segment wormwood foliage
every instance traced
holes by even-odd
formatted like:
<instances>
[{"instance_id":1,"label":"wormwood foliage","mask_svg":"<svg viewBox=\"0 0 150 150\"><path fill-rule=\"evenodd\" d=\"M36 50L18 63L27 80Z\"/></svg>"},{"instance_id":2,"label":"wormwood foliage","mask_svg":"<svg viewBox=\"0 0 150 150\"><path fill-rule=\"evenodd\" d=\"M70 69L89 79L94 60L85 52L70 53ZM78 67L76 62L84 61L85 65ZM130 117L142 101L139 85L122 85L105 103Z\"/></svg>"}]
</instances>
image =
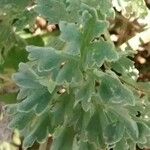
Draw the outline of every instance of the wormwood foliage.
<instances>
[{"instance_id":1,"label":"wormwood foliage","mask_svg":"<svg viewBox=\"0 0 150 150\"><path fill-rule=\"evenodd\" d=\"M35 141L41 143L45 142L49 135L53 136L52 150L101 150L113 148L115 150L134 150L137 144L141 148L146 147L150 147L150 125L149 116L150 84L136 82L137 72L132 61L128 57L128 51L122 52L116 48L110 39L108 30L109 24L108 20L114 18L114 11L110 0L37 0L35 10L44 17L51 23L57 23L60 29L60 33L57 38L63 43L62 46L52 44L52 46L41 47L35 46L27 46L28 56L29 62L25 63L20 63L19 68L19 72L12 77L20 88L18 96L18 103L13 105L8 105L8 112L13 118L9 126L13 129L17 128L24 137L23 146L25 148L32 146Z\"/></svg>"}]
</instances>

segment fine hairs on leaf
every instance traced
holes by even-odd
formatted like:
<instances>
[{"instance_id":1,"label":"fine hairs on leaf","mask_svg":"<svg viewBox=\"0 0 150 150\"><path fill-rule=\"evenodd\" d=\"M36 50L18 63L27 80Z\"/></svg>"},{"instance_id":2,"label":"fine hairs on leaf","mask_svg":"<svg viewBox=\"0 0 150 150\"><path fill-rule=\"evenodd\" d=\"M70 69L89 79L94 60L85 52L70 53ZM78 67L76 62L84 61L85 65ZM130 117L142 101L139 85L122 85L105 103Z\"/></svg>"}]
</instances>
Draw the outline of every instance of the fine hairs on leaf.
<instances>
[{"instance_id":1,"label":"fine hairs on leaf","mask_svg":"<svg viewBox=\"0 0 150 150\"><path fill-rule=\"evenodd\" d=\"M150 83L139 83L131 77L132 71L128 72L129 69L134 68L134 62L128 58L128 52L121 52L115 47L114 43L110 40L109 29L110 25L109 21L115 19L115 10L111 0L35 0L34 12L48 20L48 24L57 24L59 28L59 34L55 35L56 45L52 42L48 45L40 46L32 44L26 47L28 54L28 62L24 63L20 63L18 72L13 75L13 79L19 87L18 100L17 104L8 105L8 112L12 118L9 127L13 129L18 129L23 137L23 148L26 149L37 142L40 144L46 142L50 135L53 139L51 150L108 150L112 148L115 150L134 150L136 146L150 148L150 121L145 119L145 115L150 116L149 101L150 95L149 93ZM115 0L122 7L125 2L131 7L131 13L135 12L135 16L141 17L145 14L147 9L143 12L146 7L142 0L136 0L128 2L127 0ZM13 3L11 0L5 0L4 3L0 2L0 9L2 4L3 8L10 12L6 7L16 8L13 12L17 13L18 8L26 9L26 5L31 4L28 2L15 0ZM135 10L139 5L141 1L142 7L137 14ZM145 94L142 98L139 94L140 90ZM141 113L140 117L137 116L137 112ZM63 43L60 47L59 43ZM48 41L51 38L47 37ZM17 4L17 8L14 4Z\"/></svg>"}]
</instances>

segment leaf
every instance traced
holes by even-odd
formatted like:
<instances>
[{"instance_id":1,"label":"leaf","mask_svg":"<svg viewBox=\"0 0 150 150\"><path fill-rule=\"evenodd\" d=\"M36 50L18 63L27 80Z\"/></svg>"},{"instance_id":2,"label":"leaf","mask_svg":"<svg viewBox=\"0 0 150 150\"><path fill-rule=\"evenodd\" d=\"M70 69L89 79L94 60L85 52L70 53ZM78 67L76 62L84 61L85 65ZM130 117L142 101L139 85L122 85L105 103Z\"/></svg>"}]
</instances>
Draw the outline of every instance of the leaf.
<instances>
[{"instance_id":1,"label":"leaf","mask_svg":"<svg viewBox=\"0 0 150 150\"><path fill-rule=\"evenodd\" d=\"M17 129L22 130L27 127L28 124L30 124L30 122L33 118L34 117L36 116L34 115L33 111L32 111L25 113L21 112L16 114L13 116L13 120L10 122L9 127L9 128L13 129Z\"/></svg>"},{"instance_id":2,"label":"leaf","mask_svg":"<svg viewBox=\"0 0 150 150\"><path fill-rule=\"evenodd\" d=\"M123 74L127 74L130 68L133 68L134 64L134 62L128 58L124 57L122 57L117 61L112 63L112 68L119 73Z\"/></svg>"},{"instance_id":3,"label":"leaf","mask_svg":"<svg viewBox=\"0 0 150 150\"><path fill-rule=\"evenodd\" d=\"M20 100L18 101L22 100L27 97L28 93L31 93L29 91L31 90L27 88L23 88L21 89L20 89L17 96L17 100Z\"/></svg>"},{"instance_id":4,"label":"leaf","mask_svg":"<svg viewBox=\"0 0 150 150\"><path fill-rule=\"evenodd\" d=\"M94 52L94 46L100 42L94 42L95 40L95 38L100 37L106 31L108 24L108 22L104 21L98 19L98 15L95 9L89 8L87 10L83 11L82 16L80 23L81 29L80 29L82 34L81 43L81 50L80 48L81 56L81 60L83 64L83 68L87 69L86 68L89 63L89 66L93 65L93 63L95 64L92 57ZM94 25L94 29L93 27Z\"/></svg>"},{"instance_id":5,"label":"leaf","mask_svg":"<svg viewBox=\"0 0 150 150\"><path fill-rule=\"evenodd\" d=\"M59 26L60 26L61 33L60 38L61 39L66 42L65 52L70 54L73 55L78 55L80 54L81 40L79 29L76 27L78 26L73 23L68 24L67 22L60 22Z\"/></svg>"},{"instance_id":6,"label":"leaf","mask_svg":"<svg viewBox=\"0 0 150 150\"><path fill-rule=\"evenodd\" d=\"M104 6L102 7L103 8L99 7L99 11L103 14L105 18L114 18L115 17L115 13L113 8L112 7L112 1L110 0L102 0L100 1L99 2L99 6Z\"/></svg>"},{"instance_id":7,"label":"leaf","mask_svg":"<svg viewBox=\"0 0 150 150\"><path fill-rule=\"evenodd\" d=\"M59 97L60 98L55 100L58 100L53 102L56 103L52 108L51 111L52 118L51 120L51 124L55 127L59 126L59 125L64 123L62 122L67 122L65 123L69 122L73 112L73 104L74 100L73 96L66 93L65 93Z\"/></svg>"},{"instance_id":8,"label":"leaf","mask_svg":"<svg viewBox=\"0 0 150 150\"><path fill-rule=\"evenodd\" d=\"M72 119L71 117L70 124L72 124L74 126L75 130L77 130L81 132L82 135L83 133L83 136L86 132L87 127L91 118L92 114L90 111L85 112L79 104L78 107L77 105L73 112Z\"/></svg>"},{"instance_id":9,"label":"leaf","mask_svg":"<svg viewBox=\"0 0 150 150\"><path fill-rule=\"evenodd\" d=\"M82 73L80 69L79 70L79 66L78 62L71 60L73 61L70 61L66 62L62 68L60 70L57 76L56 81L58 84L61 84L65 82L69 82L67 83L73 82L74 84L80 82L81 82L83 77L82 78Z\"/></svg>"},{"instance_id":10,"label":"leaf","mask_svg":"<svg viewBox=\"0 0 150 150\"><path fill-rule=\"evenodd\" d=\"M29 66L29 65L22 63L20 63L19 66L19 70L20 72L13 75L13 81L14 79L17 84L18 85L25 88L32 88L36 89L40 87L41 87L41 86L38 81L38 79L37 81L38 76Z\"/></svg>"},{"instance_id":11,"label":"leaf","mask_svg":"<svg viewBox=\"0 0 150 150\"><path fill-rule=\"evenodd\" d=\"M134 141L135 142L137 141L139 137L139 133L138 126L136 122L136 121L133 120L130 115L127 109L122 108L118 105L119 106L112 106L109 108L110 110L109 109L110 113L116 114L115 115L119 118L117 119L124 122L124 125L126 129L128 135L130 135L130 136Z\"/></svg>"},{"instance_id":12,"label":"leaf","mask_svg":"<svg viewBox=\"0 0 150 150\"><path fill-rule=\"evenodd\" d=\"M44 87L39 83L38 78L39 78L37 74L26 64L22 64L24 63L20 64L20 72L14 75L14 79L18 85L19 85L23 88L22 89L18 98L22 99L24 100L19 103L18 104L18 110L20 111L27 112L31 110L32 109L34 109L35 113L39 114L43 112L47 107L49 103L52 98L52 95L48 92L47 88Z\"/></svg>"},{"instance_id":13,"label":"leaf","mask_svg":"<svg viewBox=\"0 0 150 150\"><path fill-rule=\"evenodd\" d=\"M101 67L104 62L106 61L110 62L115 61L118 59L118 55L114 48L114 45L113 47L112 43L105 41L101 41L96 43L91 44L89 48L92 50L89 54L92 60L92 63L95 64L99 67Z\"/></svg>"},{"instance_id":14,"label":"leaf","mask_svg":"<svg viewBox=\"0 0 150 150\"><path fill-rule=\"evenodd\" d=\"M43 2L42 0L37 0L37 4L36 11L47 19L51 23L58 24L60 20L61 21L76 22L78 22L79 21L80 13L81 8L85 6L85 5L89 7L90 8L96 8L103 14L104 18L109 17L114 17L114 12L112 8L111 7L111 1L109 0L104 1L104 0L102 2L97 0L92 1L92 3L88 0L77 0L75 1L71 0L63 1L55 0L57 1L51 0L47 0ZM104 6L104 7L101 11L100 6ZM59 10L59 14L58 12L57 10ZM108 10L110 11L105 11ZM58 15L53 15L56 14Z\"/></svg>"},{"instance_id":15,"label":"leaf","mask_svg":"<svg viewBox=\"0 0 150 150\"><path fill-rule=\"evenodd\" d=\"M89 79L88 80L83 82L81 87L77 88L77 90L75 92L76 103L77 103L81 102L82 106L85 111L88 111L90 108L91 99L93 95L94 91L94 82L89 76Z\"/></svg>"},{"instance_id":16,"label":"leaf","mask_svg":"<svg viewBox=\"0 0 150 150\"><path fill-rule=\"evenodd\" d=\"M114 10L112 8L111 0L100 0L102 1L96 0L91 1L89 0L83 0L81 1L88 5L93 7L96 8L99 13L100 17L102 18L103 15L103 18L113 18L114 16ZM101 7L102 6L104 7Z\"/></svg>"},{"instance_id":17,"label":"leaf","mask_svg":"<svg viewBox=\"0 0 150 150\"><path fill-rule=\"evenodd\" d=\"M48 106L48 105L50 102L52 98L52 96L44 87L30 92L32 93L28 95L22 102L18 103L18 110L22 112L23 110L23 112L27 112L31 110L34 110L36 114L41 114Z\"/></svg>"},{"instance_id":18,"label":"leaf","mask_svg":"<svg viewBox=\"0 0 150 150\"><path fill-rule=\"evenodd\" d=\"M118 122L113 122L106 126L105 130L104 131L104 137L106 141L107 144L111 145L116 143L120 141L122 139L125 129L124 131L125 127L124 129L124 124L122 122L116 121Z\"/></svg>"},{"instance_id":19,"label":"leaf","mask_svg":"<svg viewBox=\"0 0 150 150\"><path fill-rule=\"evenodd\" d=\"M38 67L39 71L51 71L53 69L58 68L62 65L60 64L65 61L64 57L63 57L62 53L52 48L37 47L35 46L28 46L27 49L28 52L30 53L28 57L30 59L28 60L36 61L37 59L38 63Z\"/></svg>"},{"instance_id":20,"label":"leaf","mask_svg":"<svg viewBox=\"0 0 150 150\"><path fill-rule=\"evenodd\" d=\"M134 105L135 102L133 93L124 86L119 80L112 77L108 75L104 75L106 76L103 76L101 82L99 90L99 93L102 99L105 103L121 103L127 105Z\"/></svg>"},{"instance_id":21,"label":"leaf","mask_svg":"<svg viewBox=\"0 0 150 150\"><path fill-rule=\"evenodd\" d=\"M32 124L32 128L30 132L29 130L28 133L26 130L27 133L23 142L23 147L26 148L31 147L36 140L38 143L42 143L45 142L46 139L51 131L51 127L52 129L50 122L50 118L48 114L46 113L44 114L38 118L36 118L37 120Z\"/></svg>"},{"instance_id":22,"label":"leaf","mask_svg":"<svg viewBox=\"0 0 150 150\"><path fill-rule=\"evenodd\" d=\"M125 139L120 140L118 143L117 142L114 148L114 150L129 150L129 146Z\"/></svg>"},{"instance_id":23,"label":"leaf","mask_svg":"<svg viewBox=\"0 0 150 150\"><path fill-rule=\"evenodd\" d=\"M72 18L72 13L69 12L73 10L68 9L70 8L67 9L67 3L65 1L53 0L45 0L44 2L41 0L37 0L37 6L36 8L37 12L47 19L50 23L57 24L58 24L60 20L63 21L75 21L77 16L79 15L77 15L73 17ZM78 9L77 11L76 9L76 15L77 13ZM58 9L59 11L59 12L57 11ZM58 14L56 15L53 14Z\"/></svg>"},{"instance_id":24,"label":"leaf","mask_svg":"<svg viewBox=\"0 0 150 150\"><path fill-rule=\"evenodd\" d=\"M93 39L100 36L100 35L105 33L107 29L108 26L108 22L103 20L99 20L98 15L95 9L91 8L87 8L87 10L84 10L82 14L82 17L80 22L82 37L82 45L87 43L89 45L92 40L95 40ZM94 25L94 29L93 27ZM84 46L86 46L85 44Z\"/></svg>"},{"instance_id":25,"label":"leaf","mask_svg":"<svg viewBox=\"0 0 150 150\"><path fill-rule=\"evenodd\" d=\"M105 142L103 134L103 132L108 123L107 120L106 116L103 110L101 109L100 111L100 109L96 111L95 112L91 118L87 127L87 132L88 140L93 143L97 145L95 146L102 148L102 150L105 146Z\"/></svg>"},{"instance_id":26,"label":"leaf","mask_svg":"<svg viewBox=\"0 0 150 150\"><path fill-rule=\"evenodd\" d=\"M89 9L89 13L88 11L84 11L82 14L82 18L78 27L75 23L60 22L60 26L61 34L60 38L65 41L67 42L66 45L65 51L69 53L70 54L75 55L79 55L81 51L81 56L83 50L81 49L85 49L95 37L97 37L103 33L107 29L108 23L105 21L98 20L98 17L96 11L93 9ZM93 29L92 26L95 26Z\"/></svg>"},{"instance_id":27,"label":"leaf","mask_svg":"<svg viewBox=\"0 0 150 150\"><path fill-rule=\"evenodd\" d=\"M51 125L51 119L49 113L46 111L43 113L37 116L34 112L35 111L32 111L28 112L18 112L14 115L13 119L10 123L10 128L17 129L21 130L21 134L24 136L23 147L26 148L27 148L33 145L33 144L36 140L38 143L43 143L45 141L49 134L53 132L53 129Z\"/></svg>"},{"instance_id":28,"label":"leaf","mask_svg":"<svg viewBox=\"0 0 150 150\"><path fill-rule=\"evenodd\" d=\"M44 77L46 78L40 78L39 80L40 84L46 87L47 87L48 90L51 94L53 92L56 86L56 82L54 81L49 77Z\"/></svg>"},{"instance_id":29,"label":"leaf","mask_svg":"<svg viewBox=\"0 0 150 150\"><path fill-rule=\"evenodd\" d=\"M147 142L147 137L149 137L150 135L150 127L146 125L146 124L142 122L138 122L137 125L138 125L139 133L139 141L138 139L139 143L144 144Z\"/></svg>"},{"instance_id":30,"label":"leaf","mask_svg":"<svg viewBox=\"0 0 150 150\"><path fill-rule=\"evenodd\" d=\"M137 124L134 120L130 119L126 120L128 119L123 120L125 121L124 124L125 122L125 126L129 135L130 135L133 140L137 141L137 140L139 136L139 131L137 125Z\"/></svg>"},{"instance_id":31,"label":"leaf","mask_svg":"<svg viewBox=\"0 0 150 150\"><path fill-rule=\"evenodd\" d=\"M75 134L73 129L70 127L62 127L62 130L60 131L58 136L56 137L54 137L54 141L53 141L51 149L54 150L61 150L59 149L64 150L71 150L73 145L74 135Z\"/></svg>"},{"instance_id":32,"label":"leaf","mask_svg":"<svg viewBox=\"0 0 150 150\"><path fill-rule=\"evenodd\" d=\"M70 20L72 20L73 21L74 19L74 22L79 20L80 16L80 10L81 4L82 6L81 0L75 0L77 1L71 0L67 0L66 3L67 1L67 6L66 10L69 14ZM69 19L68 22L70 22Z\"/></svg>"},{"instance_id":33,"label":"leaf","mask_svg":"<svg viewBox=\"0 0 150 150\"><path fill-rule=\"evenodd\" d=\"M81 142L83 141L79 142L75 141L77 143L74 143L74 145L73 150L96 150L96 147L94 145L87 142Z\"/></svg>"}]
</instances>

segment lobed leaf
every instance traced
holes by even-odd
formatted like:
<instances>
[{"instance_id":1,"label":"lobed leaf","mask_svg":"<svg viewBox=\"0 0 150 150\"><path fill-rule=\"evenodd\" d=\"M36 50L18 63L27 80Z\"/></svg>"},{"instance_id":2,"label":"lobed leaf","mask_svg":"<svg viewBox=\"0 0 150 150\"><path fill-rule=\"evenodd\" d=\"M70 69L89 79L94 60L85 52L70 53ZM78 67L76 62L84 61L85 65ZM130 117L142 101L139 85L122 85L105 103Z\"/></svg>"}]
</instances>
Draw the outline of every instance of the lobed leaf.
<instances>
[{"instance_id":1,"label":"lobed leaf","mask_svg":"<svg viewBox=\"0 0 150 150\"><path fill-rule=\"evenodd\" d=\"M59 131L59 135L56 137L54 137L54 143L53 141L52 148L50 149L55 150L61 150L59 149L64 150L71 150L73 146L74 132L74 131L71 127L65 128L62 127L61 131Z\"/></svg>"},{"instance_id":2,"label":"lobed leaf","mask_svg":"<svg viewBox=\"0 0 150 150\"><path fill-rule=\"evenodd\" d=\"M104 75L106 76L103 76L101 82L99 90L99 93L102 99L105 103L116 103L116 104L118 103L128 105L134 105L135 103L135 101L133 93L124 86L119 80L112 77L108 75Z\"/></svg>"}]
</instances>

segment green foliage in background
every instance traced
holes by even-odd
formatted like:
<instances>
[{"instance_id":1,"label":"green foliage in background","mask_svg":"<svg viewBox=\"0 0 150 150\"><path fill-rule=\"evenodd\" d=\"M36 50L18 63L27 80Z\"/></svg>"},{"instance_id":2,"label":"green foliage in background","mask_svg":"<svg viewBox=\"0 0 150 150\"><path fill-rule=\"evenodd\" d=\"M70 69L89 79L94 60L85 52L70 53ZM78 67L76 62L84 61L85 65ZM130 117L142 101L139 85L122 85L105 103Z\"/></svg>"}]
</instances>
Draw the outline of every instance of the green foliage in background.
<instances>
[{"instance_id":1,"label":"green foliage in background","mask_svg":"<svg viewBox=\"0 0 150 150\"><path fill-rule=\"evenodd\" d=\"M4 0L0 5L2 13L6 12L6 18L9 13L13 16L5 20L7 24L11 29L16 28L13 34L23 40L17 33L17 29L20 30L32 21L35 12L51 22L59 25L60 32L54 36L49 35L47 44L43 45L34 44L30 45L26 42L26 49L29 54L27 63L20 63L19 68L19 72L13 75L14 80L20 89L19 93L17 97L18 101L16 104L8 105L7 110L12 118L9 128L18 129L24 138L23 145L24 149L30 147L36 142L41 143L45 142L49 135L52 135L53 139L51 150L103 150L112 148L115 150L132 150L136 149L136 144L140 147L150 147L150 122L149 120L150 114L149 110L150 106L149 102L150 98L150 83L135 82L138 77L138 73L134 66L134 63L127 57L135 54L129 49L123 51L115 47L114 43L110 40L109 29L109 20L115 19L115 14L111 0L37 0L33 3L29 0L20 1ZM135 7L130 10L131 15L142 17L146 12L146 7L142 0L129 2L126 0L127 4ZM15 15L20 18L13 25L11 21ZM7 40L0 40L4 52ZM27 11L27 8L31 5L35 6L32 11ZM5 25L4 30L0 30L0 34L4 35L3 31L7 30ZM25 19L25 17L32 16L30 21ZM118 0L120 7L124 0ZM136 8L140 8L141 11L135 11ZM53 40L56 42L49 42Z\"/></svg>"}]
</instances>

